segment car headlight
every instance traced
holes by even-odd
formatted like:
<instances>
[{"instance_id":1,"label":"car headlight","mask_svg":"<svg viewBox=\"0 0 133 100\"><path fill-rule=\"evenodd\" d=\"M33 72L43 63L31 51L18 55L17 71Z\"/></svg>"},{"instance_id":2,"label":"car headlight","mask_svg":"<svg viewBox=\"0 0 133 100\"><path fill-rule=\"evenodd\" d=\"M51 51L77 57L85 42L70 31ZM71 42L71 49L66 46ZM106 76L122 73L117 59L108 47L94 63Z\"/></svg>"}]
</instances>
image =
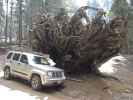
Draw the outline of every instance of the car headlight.
<instances>
[{"instance_id":1,"label":"car headlight","mask_svg":"<svg viewBox=\"0 0 133 100\"><path fill-rule=\"evenodd\" d=\"M47 75L49 78L53 78L52 77L53 72L48 72Z\"/></svg>"}]
</instances>

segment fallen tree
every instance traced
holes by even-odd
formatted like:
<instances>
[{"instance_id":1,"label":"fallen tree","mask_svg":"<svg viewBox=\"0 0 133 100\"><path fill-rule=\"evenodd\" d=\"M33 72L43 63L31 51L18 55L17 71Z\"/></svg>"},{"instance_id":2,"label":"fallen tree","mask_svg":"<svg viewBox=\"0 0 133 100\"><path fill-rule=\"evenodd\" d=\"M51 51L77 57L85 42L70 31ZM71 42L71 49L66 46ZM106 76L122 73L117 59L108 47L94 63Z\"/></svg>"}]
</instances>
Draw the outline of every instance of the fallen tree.
<instances>
[{"instance_id":1,"label":"fallen tree","mask_svg":"<svg viewBox=\"0 0 133 100\"><path fill-rule=\"evenodd\" d=\"M32 48L37 51L39 51L50 54L51 58L53 58L57 64L57 66L65 69L65 71L70 72L87 72L90 70L96 70L94 66L104 61L108 58L113 56L120 52L123 48L126 48L126 42L127 31L126 33L127 22L126 18L119 16L118 16L107 22L103 19L103 17L105 13L103 10L86 6L78 9L72 17L63 14L63 15L60 14L56 16L51 16L46 12L44 11L39 14L36 18L34 26L33 31L31 31L32 41L31 40L32 46ZM93 18L89 18L89 17L86 12L88 10L94 10L97 14Z\"/></svg>"}]
</instances>

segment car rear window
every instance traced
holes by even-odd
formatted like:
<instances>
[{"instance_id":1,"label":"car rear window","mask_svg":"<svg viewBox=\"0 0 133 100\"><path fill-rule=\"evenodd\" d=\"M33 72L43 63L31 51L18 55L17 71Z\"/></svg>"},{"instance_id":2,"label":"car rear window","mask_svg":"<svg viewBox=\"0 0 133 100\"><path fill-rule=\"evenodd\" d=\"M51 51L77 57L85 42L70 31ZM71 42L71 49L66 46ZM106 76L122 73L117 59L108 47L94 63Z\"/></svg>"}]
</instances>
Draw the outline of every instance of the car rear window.
<instances>
[{"instance_id":1,"label":"car rear window","mask_svg":"<svg viewBox=\"0 0 133 100\"><path fill-rule=\"evenodd\" d=\"M11 59L11 58L13 54L14 53L10 53L7 55L7 59Z\"/></svg>"},{"instance_id":2,"label":"car rear window","mask_svg":"<svg viewBox=\"0 0 133 100\"><path fill-rule=\"evenodd\" d=\"M18 61L20 56L20 54L16 53L15 53L13 57L13 60Z\"/></svg>"}]
</instances>

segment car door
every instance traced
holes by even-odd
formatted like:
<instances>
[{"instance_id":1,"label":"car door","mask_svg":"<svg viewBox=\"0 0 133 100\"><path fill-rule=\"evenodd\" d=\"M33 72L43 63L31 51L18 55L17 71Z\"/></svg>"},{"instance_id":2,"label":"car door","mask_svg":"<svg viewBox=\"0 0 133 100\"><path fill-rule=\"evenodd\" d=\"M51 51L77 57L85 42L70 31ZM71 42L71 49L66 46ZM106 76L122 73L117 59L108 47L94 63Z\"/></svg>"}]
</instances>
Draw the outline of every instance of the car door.
<instances>
[{"instance_id":1,"label":"car door","mask_svg":"<svg viewBox=\"0 0 133 100\"><path fill-rule=\"evenodd\" d=\"M19 58L20 60L20 54L18 53L14 53L12 60L12 70L13 74L17 75L21 75L20 70L20 63Z\"/></svg>"},{"instance_id":2,"label":"car door","mask_svg":"<svg viewBox=\"0 0 133 100\"><path fill-rule=\"evenodd\" d=\"M11 52L9 52L6 57L6 62L5 60L6 65L10 66L10 67L14 66L12 64L12 59L13 53ZM3 64L4 64L4 63L3 62Z\"/></svg>"},{"instance_id":3,"label":"car door","mask_svg":"<svg viewBox=\"0 0 133 100\"><path fill-rule=\"evenodd\" d=\"M31 65L30 67L27 55L22 54L20 58L20 66L21 72L24 78L28 78L29 75L31 70Z\"/></svg>"}]
</instances>

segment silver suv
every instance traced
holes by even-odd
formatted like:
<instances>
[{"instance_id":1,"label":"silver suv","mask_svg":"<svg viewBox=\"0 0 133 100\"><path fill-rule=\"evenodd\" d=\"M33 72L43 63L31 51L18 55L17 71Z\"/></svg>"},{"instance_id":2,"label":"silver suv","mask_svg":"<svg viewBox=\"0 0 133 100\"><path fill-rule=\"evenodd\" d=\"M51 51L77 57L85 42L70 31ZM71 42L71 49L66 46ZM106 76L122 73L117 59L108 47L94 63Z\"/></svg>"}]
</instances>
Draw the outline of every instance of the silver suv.
<instances>
[{"instance_id":1,"label":"silver suv","mask_svg":"<svg viewBox=\"0 0 133 100\"><path fill-rule=\"evenodd\" d=\"M31 85L31 87L35 90L39 90L43 87L42 86L61 85L62 85L65 79L64 71L61 69L54 67L55 65L54 61L47 55L45 55L38 53L32 53L17 51L9 51L6 57L6 61L3 68L4 74L4 78L7 79L11 79L11 76L17 76L27 80L30 81Z\"/></svg>"}]
</instances>

